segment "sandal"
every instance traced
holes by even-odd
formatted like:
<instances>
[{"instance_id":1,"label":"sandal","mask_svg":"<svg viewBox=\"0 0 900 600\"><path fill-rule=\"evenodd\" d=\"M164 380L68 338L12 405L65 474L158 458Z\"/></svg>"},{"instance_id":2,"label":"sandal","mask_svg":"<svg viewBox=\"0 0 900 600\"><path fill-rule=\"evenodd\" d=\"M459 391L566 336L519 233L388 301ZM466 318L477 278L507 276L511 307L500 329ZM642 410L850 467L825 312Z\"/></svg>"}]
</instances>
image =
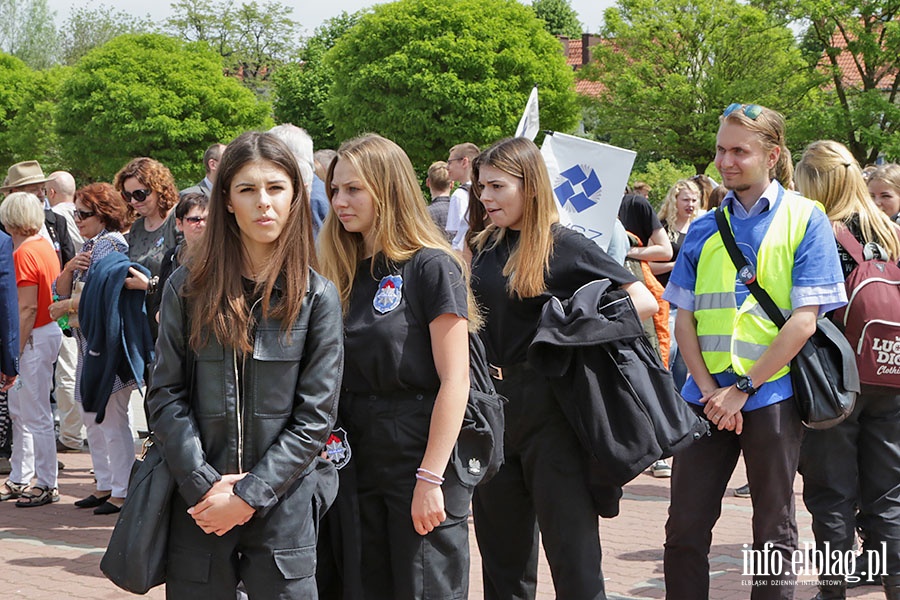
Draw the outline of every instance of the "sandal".
<instances>
[{"instance_id":1,"label":"sandal","mask_svg":"<svg viewBox=\"0 0 900 600\"><path fill-rule=\"evenodd\" d=\"M41 506L59 501L60 499L58 488L47 488L35 485L23 492L20 498L15 505L17 507L30 507Z\"/></svg>"},{"instance_id":2,"label":"sandal","mask_svg":"<svg viewBox=\"0 0 900 600\"><path fill-rule=\"evenodd\" d=\"M15 498L19 498L27 488L27 484L19 484L15 483L8 479L0 488L0 501L4 501Z\"/></svg>"}]
</instances>

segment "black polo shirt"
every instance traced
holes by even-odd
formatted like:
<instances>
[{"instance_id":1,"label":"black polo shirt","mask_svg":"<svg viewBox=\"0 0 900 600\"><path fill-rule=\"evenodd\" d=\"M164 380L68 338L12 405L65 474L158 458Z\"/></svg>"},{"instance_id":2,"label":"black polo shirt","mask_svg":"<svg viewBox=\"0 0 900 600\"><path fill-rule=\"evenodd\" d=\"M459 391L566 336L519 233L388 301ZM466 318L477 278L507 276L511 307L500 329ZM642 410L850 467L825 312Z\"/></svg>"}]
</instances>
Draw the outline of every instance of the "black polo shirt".
<instances>
[{"instance_id":1,"label":"black polo shirt","mask_svg":"<svg viewBox=\"0 0 900 600\"><path fill-rule=\"evenodd\" d=\"M473 259L472 286L477 300L485 313L486 323L480 334L486 349L488 361L496 366L509 366L526 361L528 348L536 333L544 304L552 297L567 299L580 287L594 280L608 278L617 286L635 281L631 273L612 259L601 248L581 234L557 224L553 226L554 246L545 280L546 290L538 296L522 299L510 296L506 288L508 278L502 272L510 254L518 244L520 232L507 229L505 237L495 247L484 250Z\"/></svg>"},{"instance_id":2,"label":"black polo shirt","mask_svg":"<svg viewBox=\"0 0 900 600\"><path fill-rule=\"evenodd\" d=\"M343 388L347 392L365 394L412 390L436 391L440 385L432 352L429 325L438 316L449 313L468 319L466 286L459 265L452 257L442 250L426 248L419 251L407 262L398 264L389 262L379 253L374 260L366 259L359 263L344 324L345 340L345 358Z\"/></svg>"}]
</instances>

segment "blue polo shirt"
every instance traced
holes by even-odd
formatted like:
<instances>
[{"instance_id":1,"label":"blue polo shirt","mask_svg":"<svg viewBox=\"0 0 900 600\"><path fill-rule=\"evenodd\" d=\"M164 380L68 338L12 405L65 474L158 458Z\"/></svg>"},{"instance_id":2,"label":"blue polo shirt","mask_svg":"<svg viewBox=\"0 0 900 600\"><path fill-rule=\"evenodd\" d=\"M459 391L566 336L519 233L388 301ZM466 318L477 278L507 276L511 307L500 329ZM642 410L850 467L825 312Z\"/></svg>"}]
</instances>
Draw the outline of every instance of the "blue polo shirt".
<instances>
[{"instance_id":1,"label":"blue polo shirt","mask_svg":"<svg viewBox=\"0 0 900 600\"><path fill-rule=\"evenodd\" d=\"M808 306L819 306L820 315L846 304L844 281L833 233L826 215L817 209L812 212L806 234L797 249L791 277L793 285L791 295L792 309ZM736 199L733 192L729 192L722 203L731 216L732 229L738 246L749 263L756 267L758 250L785 192L780 184L773 180L755 205L748 211ZM679 308L694 312L694 293L700 254L706 241L718 231L713 210L691 223L662 298ZM764 383L756 394L749 398L742 410L750 411L777 403L793 396L790 376L786 375L774 381ZM682 390L683 397L689 402L699 405L702 394L693 377L689 376ZM750 293L746 285L735 279L735 294L736 306L740 306ZM712 374L721 387L735 384L736 375L729 371Z\"/></svg>"}]
</instances>

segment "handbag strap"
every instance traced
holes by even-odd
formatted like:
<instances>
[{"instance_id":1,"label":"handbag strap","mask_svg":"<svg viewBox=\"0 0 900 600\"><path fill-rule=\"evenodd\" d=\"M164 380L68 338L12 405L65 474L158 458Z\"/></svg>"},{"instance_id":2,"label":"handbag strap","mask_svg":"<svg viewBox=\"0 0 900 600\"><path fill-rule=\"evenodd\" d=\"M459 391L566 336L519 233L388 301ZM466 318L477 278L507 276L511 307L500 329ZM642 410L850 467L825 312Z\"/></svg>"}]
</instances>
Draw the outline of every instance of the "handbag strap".
<instances>
[{"instance_id":1,"label":"handbag strap","mask_svg":"<svg viewBox=\"0 0 900 600\"><path fill-rule=\"evenodd\" d=\"M787 322L778 307L766 291L759 285L755 271L738 248L731 228L724 211L724 206L720 205L716 210L715 217L720 235L731 259L738 272L738 277L747 287L771 320L772 320L780 330Z\"/></svg>"}]
</instances>

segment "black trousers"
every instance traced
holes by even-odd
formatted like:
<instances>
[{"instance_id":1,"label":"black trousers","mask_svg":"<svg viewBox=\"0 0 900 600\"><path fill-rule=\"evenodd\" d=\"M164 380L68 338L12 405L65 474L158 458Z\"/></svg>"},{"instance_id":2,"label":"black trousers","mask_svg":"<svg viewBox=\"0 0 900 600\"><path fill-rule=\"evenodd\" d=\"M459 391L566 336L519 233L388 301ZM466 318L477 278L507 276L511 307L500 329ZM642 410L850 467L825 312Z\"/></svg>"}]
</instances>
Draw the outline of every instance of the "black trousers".
<instances>
[{"instance_id":1,"label":"black trousers","mask_svg":"<svg viewBox=\"0 0 900 600\"><path fill-rule=\"evenodd\" d=\"M250 600L314 600L318 597L315 583L316 541L319 518L330 500L323 499L321 485L335 486L334 481L322 482L316 471L299 480L265 516L255 516L247 523L233 529L222 537L204 533L187 513L188 507L177 491L173 500L167 563L166 598L173 600L235 600L237 584L242 581ZM333 467L328 472L330 477L336 477Z\"/></svg>"},{"instance_id":2,"label":"black trousers","mask_svg":"<svg viewBox=\"0 0 900 600\"><path fill-rule=\"evenodd\" d=\"M467 510L457 516L449 513L441 525L425 536L419 535L412 526L411 509L416 473L425 451L435 396L424 394L399 394L388 396L345 395L341 399L341 417L347 429L356 477L363 598L383 600L425 600L464 599L468 597L469 563ZM341 489L339 495L353 491Z\"/></svg>"},{"instance_id":3,"label":"black trousers","mask_svg":"<svg viewBox=\"0 0 900 600\"><path fill-rule=\"evenodd\" d=\"M476 534L482 558L485 600L532 600L536 591L540 531L558 599L588 600L605 598L598 519L587 483L587 470L583 451L559 406L546 379L530 369L523 369L500 381L495 381L498 391L508 399L506 407L505 462L493 480L476 488L473 504Z\"/></svg>"},{"instance_id":4,"label":"black trousers","mask_svg":"<svg viewBox=\"0 0 900 600\"><path fill-rule=\"evenodd\" d=\"M752 494L753 550L762 550L768 542L772 552L778 552L790 572L791 554L798 546L793 483L797 468L803 426L791 398L774 405L744 413L742 435L716 429L675 456L671 485L671 499L666 529L664 568L667 598L674 600L706 600L709 596L709 555L713 528L721 514L722 497L742 451ZM750 596L753 600L793 598L794 585L779 585L773 581L790 582L796 579L794 575L784 574L780 576L755 577ZM703 408L694 407L699 414Z\"/></svg>"},{"instance_id":5,"label":"black trousers","mask_svg":"<svg viewBox=\"0 0 900 600\"><path fill-rule=\"evenodd\" d=\"M900 575L900 389L865 386L849 419L830 429L805 431L799 467L804 481L803 494L804 501L813 518L812 528L818 545L829 542L832 550L848 551L854 543L856 508L864 517L866 536L866 548L880 552L884 541L886 549L888 575Z\"/></svg>"}]
</instances>

